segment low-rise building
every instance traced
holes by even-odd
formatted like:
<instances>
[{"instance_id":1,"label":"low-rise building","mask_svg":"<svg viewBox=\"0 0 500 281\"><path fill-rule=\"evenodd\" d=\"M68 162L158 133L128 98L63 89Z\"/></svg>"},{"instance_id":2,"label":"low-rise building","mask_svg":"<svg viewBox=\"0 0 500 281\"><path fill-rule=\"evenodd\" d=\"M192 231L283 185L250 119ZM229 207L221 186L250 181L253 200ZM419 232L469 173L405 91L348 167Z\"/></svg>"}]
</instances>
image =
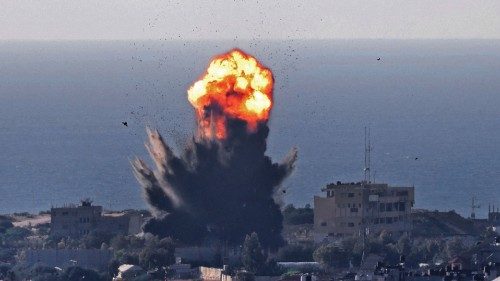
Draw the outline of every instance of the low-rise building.
<instances>
[{"instance_id":1,"label":"low-rise building","mask_svg":"<svg viewBox=\"0 0 500 281\"><path fill-rule=\"evenodd\" d=\"M130 234L136 234L141 232L141 226L144 219L140 214L128 212L112 213L104 214L102 206L94 206L90 200L83 200L79 206L73 205L68 205L61 207L53 207L50 212L51 220L51 234L58 236L67 236L76 237L85 235L95 231L125 235Z\"/></svg>"},{"instance_id":2,"label":"low-rise building","mask_svg":"<svg viewBox=\"0 0 500 281\"><path fill-rule=\"evenodd\" d=\"M66 268L72 266L77 266L90 269L101 270L106 269L113 256L112 250L104 249L28 249L25 253L23 262L29 265L32 265L40 263L52 267Z\"/></svg>"},{"instance_id":3,"label":"low-rise building","mask_svg":"<svg viewBox=\"0 0 500 281\"><path fill-rule=\"evenodd\" d=\"M339 238L362 235L386 230L390 232L404 233L411 230L411 221L410 216L411 210L414 204L414 187L392 187L387 184L381 183L363 182L353 183L343 183L339 182L327 185L322 191L326 193L326 197L314 196L314 231L315 241L318 242Z\"/></svg>"},{"instance_id":4,"label":"low-rise building","mask_svg":"<svg viewBox=\"0 0 500 281\"><path fill-rule=\"evenodd\" d=\"M116 281L127 281L136 280L137 277L142 276L146 274L146 271L141 267L137 265L129 264L124 264L118 267L118 275L111 280Z\"/></svg>"}]
</instances>

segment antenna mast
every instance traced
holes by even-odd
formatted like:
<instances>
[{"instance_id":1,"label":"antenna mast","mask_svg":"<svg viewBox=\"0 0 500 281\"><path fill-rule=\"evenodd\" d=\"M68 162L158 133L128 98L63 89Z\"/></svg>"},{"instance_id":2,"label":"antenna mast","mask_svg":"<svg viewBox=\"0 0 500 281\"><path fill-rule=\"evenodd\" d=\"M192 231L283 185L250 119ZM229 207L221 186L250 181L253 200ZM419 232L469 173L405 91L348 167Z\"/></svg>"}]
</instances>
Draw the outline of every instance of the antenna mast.
<instances>
[{"instance_id":1,"label":"antenna mast","mask_svg":"<svg viewBox=\"0 0 500 281\"><path fill-rule=\"evenodd\" d=\"M479 204L475 204L476 198L475 196L472 196L471 209L471 219L475 219L475 210L481 207L480 206Z\"/></svg>"},{"instance_id":2,"label":"antenna mast","mask_svg":"<svg viewBox=\"0 0 500 281\"><path fill-rule=\"evenodd\" d=\"M364 171L364 180L367 184L371 182L371 172L370 168L371 164L371 143L370 132L370 128L365 127L364 129L365 137L365 153L364 158L365 156L364 163L365 164Z\"/></svg>"}]
</instances>

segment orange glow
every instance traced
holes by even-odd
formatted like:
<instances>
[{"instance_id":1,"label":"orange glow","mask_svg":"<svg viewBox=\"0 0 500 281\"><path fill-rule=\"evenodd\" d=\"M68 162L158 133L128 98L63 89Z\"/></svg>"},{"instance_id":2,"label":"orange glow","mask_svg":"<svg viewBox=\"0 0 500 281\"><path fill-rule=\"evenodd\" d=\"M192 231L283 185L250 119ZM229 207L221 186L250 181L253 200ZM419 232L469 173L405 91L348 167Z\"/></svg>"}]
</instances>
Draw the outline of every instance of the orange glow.
<instances>
[{"instance_id":1,"label":"orange glow","mask_svg":"<svg viewBox=\"0 0 500 281\"><path fill-rule=\"evenodd\" d=\"M225 54L215 57L211 62L204 75L188 89L188 99L196 110L202 135L210 138L215 136L220 139L226 138L226 118L240 119L247 122L247 128L249 132L255 131L258 123L267 121L272 107L272 97L273 81L272 72L263 66L253 57L239 50L235 49Z\"/></svg>"}]
</instances>

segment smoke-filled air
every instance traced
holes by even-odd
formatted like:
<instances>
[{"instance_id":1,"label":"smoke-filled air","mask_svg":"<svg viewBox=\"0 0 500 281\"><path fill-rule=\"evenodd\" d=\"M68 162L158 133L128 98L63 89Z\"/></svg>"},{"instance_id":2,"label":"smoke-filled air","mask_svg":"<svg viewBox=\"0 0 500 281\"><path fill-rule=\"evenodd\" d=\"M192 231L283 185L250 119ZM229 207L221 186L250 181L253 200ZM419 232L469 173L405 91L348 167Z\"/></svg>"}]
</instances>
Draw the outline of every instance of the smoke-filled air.
<instances>
[{"instance_id":1,"label":"smoke-filled air","mask_svg":"<svg viewBox=\"0 0 500 281\"><path fill-rule=\"evenodd\" d=\"M135 175L143 189L145 197L154 217L143 225L144 231L164 237L169 236L183 243L190 244L200 244L217 241L231 245L240 245L248 233L257 232L264 247L275 248L282 244L281 232L283 219L280 209L280 197L284 192L281 188L281 183L292 171L298 154L293 148L281 163L274 163L266 154L266 141L269 132L268 123L273 103L273 76L270 70L262 65L254 58L239 50L233 50L228 53L215 57L210 63L205 73L188 90L188 98L195 110L197 130L180 155L176 156L157 130L148 130L148 141L146 146L155 164L155 169L151 169L140 159L135 159L132 164Z\"/></svg>"}]
</instances>

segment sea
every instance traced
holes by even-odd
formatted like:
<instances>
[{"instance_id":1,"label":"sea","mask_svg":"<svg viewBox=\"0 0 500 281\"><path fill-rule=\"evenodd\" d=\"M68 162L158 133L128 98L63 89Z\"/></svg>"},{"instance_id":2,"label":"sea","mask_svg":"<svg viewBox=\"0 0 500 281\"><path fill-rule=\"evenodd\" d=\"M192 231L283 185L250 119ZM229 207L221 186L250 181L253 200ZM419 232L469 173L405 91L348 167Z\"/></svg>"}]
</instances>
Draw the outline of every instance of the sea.
<instances>
[{"instance_id":1,"label":"sea","mask_svg":"<svg viewBox=\"0 0 500 281\"><path fill-rule=\"evenodd\" d=\"M0 41L0 213L29 212L35 213L89 198L108 210L147 209L129 163L137 156L151 163L144 146L147 127L157 128L178 153L195 131L194 113L186 97L186 89L201 76L213 56L237 47L251 54L272 70L275 78L274 106L269 124L268 155L278 162L295 146L300 155L295 171L284 183L286 204L301 206L313 203L314 196L322 195L321 189L331 182L357 182L364 178L365 128L370 128L372 181L396 186L415 186L415 208L456 212L469 217L475 199L477 217L485 218L490 206L500 207L500 40L268 40L188 41L153 40L149 41Z\"/></svg>"}]
</instances>

